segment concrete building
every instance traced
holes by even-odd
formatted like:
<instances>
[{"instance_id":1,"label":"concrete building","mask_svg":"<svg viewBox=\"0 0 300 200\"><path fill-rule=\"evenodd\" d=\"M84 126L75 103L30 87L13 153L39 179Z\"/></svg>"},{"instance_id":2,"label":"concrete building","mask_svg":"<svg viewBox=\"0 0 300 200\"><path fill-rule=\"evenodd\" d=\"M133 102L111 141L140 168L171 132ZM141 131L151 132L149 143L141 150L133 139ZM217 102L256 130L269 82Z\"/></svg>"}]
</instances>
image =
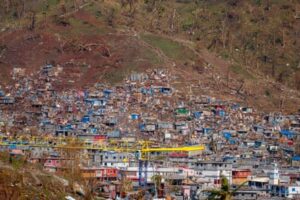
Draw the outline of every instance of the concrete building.
<instances>
[{"instance_id":1,"label":"concrete building","mask_svg":"<svg viewBox=\"0 0 300 200\"><path fill-rule=\"evenodd\" d=\"M232 182L232 163L227 162L207 161L199 161L190 163L190 167L194 169L195 170L197 175L203 177L209 181L217 185L221 184L220 183L220 178L221 176L225 176L229 181L231 184Z\"/></svg>"}]
</instances>

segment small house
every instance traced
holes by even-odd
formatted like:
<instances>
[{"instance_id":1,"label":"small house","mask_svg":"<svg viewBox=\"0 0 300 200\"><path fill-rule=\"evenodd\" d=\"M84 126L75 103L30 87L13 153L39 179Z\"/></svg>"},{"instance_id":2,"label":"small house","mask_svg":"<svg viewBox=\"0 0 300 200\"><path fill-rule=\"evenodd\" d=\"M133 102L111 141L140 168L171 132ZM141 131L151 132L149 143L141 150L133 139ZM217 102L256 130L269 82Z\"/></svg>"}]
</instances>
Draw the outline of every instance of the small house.
<instances>
[{"instance_id":1,"label":"small house","mask_svg":"<svg viewBox=\"0 0 300 200\"><path fill-rule=\"evenodd\" d=\"M293 156L292 159L292 166L299 167L300 167L300 156L296 155L297 156Z\"/></svg>"},{"instance_id":2,"label":"small house","mask_svg":"<svg viewBox=\"0 0 300 200\"><path fill-rule=\"evenodd\" d=\"M157 127L159 129L165 129L169 130L174 129L174 127L173 123L169 122L158 122Z\"/></svg>"},{"instance_id":3,"label":"small house","mask_svg":"<svg viewBox=\"0 0 300 200\"><path fill-rule=\"evenodd\" d=\"M181 108L177 108L175 111L175 115L179 117L186 117L190 115L190 112L187 108L183 107L179 107Z\"/></svg>"},{"instance_id":4,"label":"small house","mask_svg":"<svg viewBox=\"0 0 300 200\"><path fill-rule=\"evenodd\" d=\"M132 121L133 120L138 120L140 116L139 114L133 113L132 113L130 117Z\"/></svg>"},{"instance_id":5,"label":"small house","mask_svg":"<svg viewBox=\"0 0 300 200\"><path fill-rule=\"evenodd\" d=\"M281 130L280 133L281 135L287 137L288 139L292 139L295 135L295 133L293 131L289 130Z\"/></svg>"},{"instance_id":6,"label":"small house","mask_svg":"<svg viewBox=\"0 0 300 200\"><path fill-rule=\"evenodd\" d=\"M15 103L15 98L7 96L3 97L0 97L0 104L9 105L11 105Z\"/></svg>"},{"instance_id":7,"label":"small house","mask_svg":"<svg viewBox=\"0 0 300 200\"><path fill-rule=\"evenodd\" d=\"M258 189L259 190L263 189L267 191L268 190L269 182L269 177L250 177L250 179L248 181L248 185L251 189L256 190Z\"/></svg>"},{"instance_id":8,"label":"small house","mask_svg":"<svg viewBox=\"0 0 300 200\"><path fill-rule=\"evenodd\" d=\"M172 88L166 87L161 87L160 90L161 93L165 95L171 95L172 93Z\"/></svg>"},{"instance_id":9,"label":"small house","mask_svg":"<svg viewBox=\"0 0 300 200\"><path fill-rule=\"evenodd\" d=\"M246 114L250 114L253 113L253 108L249 107L242 107L241 109L242 113Z\"/></svg>"},{"instance_id":10,"label":"small house","mask_svg":"<svg viewBox=\"0 0 300 200\"><path fill-rule=\"evenodd\" d=\"M235 169L233 170L232 171L232 176L233 184L238 185L239 185L247 181L248 176L251 176L251 170L249 169Z\"/></svg>"}]
</instances>

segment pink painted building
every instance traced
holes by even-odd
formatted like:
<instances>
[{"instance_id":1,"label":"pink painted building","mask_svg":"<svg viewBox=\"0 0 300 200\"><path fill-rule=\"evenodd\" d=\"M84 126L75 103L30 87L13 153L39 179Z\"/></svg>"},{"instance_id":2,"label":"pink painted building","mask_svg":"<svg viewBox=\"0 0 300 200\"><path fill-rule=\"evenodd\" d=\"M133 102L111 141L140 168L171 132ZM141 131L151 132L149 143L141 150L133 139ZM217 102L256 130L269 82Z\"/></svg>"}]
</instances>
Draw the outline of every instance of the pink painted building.
<instances>
[{"instance_id":1,"label":"pink painted building","mask_svg":"<svg viewBox=\"0 0 300 200\"><path fill-rule=\"evenodd\" d=\"M46 159L46 160L44 164L44 170L51 172L57 172L57 171L65 169L65 165L68 160L60 158L50 158Z\"/></svg>"}]
</instances>

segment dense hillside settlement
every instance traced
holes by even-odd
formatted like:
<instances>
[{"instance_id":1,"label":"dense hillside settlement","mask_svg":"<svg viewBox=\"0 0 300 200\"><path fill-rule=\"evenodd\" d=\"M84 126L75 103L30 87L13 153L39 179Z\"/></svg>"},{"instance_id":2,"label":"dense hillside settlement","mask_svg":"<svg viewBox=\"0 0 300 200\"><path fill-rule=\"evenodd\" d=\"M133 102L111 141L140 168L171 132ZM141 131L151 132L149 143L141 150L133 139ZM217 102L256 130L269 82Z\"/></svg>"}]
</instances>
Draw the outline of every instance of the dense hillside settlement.
<instances>
[{"instance_id":1,"label":"dense hillside settlement","mask_svg":"<svg viewBox=\"0 0 300 200\"><path fill-rule=\"evenodd\" d=\"M82 182L88 182L91 196L115 199L128 197L134 199L140 195L145 198L200 199L208 197L211 190L221 186L225 177L232 188L241 187L231 195L234 200L244 196L250 196L245 199L256 199L270 197L296 198L300 190L298 169L300 161L298 138L300 123L299 114L265 113L248 106L230 101L226 101L205 95L196 96L190 91L181 91L174 87L177 77L171 74L167 69L159 68L140 73L132 73L119 85L110 87L100 82L88 88L66 90L53 86L60 81L58 77L62 67L46 64L36 73L26 77L21 69L15 68L11 74L16 83L8 87L2 87L0 93L1 115L1 152L9 152L10 162L26 162L41 166L42 171L59 176L71 178L75 176ZM88 193L81 184L75 182L76 187L71 190L82 198Z\"/></svg>"}]
</instances>

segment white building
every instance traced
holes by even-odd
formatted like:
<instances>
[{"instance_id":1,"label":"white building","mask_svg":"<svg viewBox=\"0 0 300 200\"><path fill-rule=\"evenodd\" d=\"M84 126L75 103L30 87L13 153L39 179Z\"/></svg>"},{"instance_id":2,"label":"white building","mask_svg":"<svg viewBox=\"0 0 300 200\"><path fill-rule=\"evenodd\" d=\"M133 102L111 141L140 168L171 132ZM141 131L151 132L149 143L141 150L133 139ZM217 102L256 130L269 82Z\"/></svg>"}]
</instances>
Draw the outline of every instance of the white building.
<instances>
[{"instance_id":1,"label":"white building","mask_svg":"<svg viewBox=\"0 0 300 200\"><path fill-rule=\"evenodd\" d=\"M194 163L190 163L190 168L194 169L196 173L196 175L205 179L205 180L210 182L216 185L220 185L220 180L221 176L225 176L229 181L231 184L232 182L232 163L227 162L207 161L198 161Z\"/></svg>"},{"instance_id":2,"label":"white building","mask_svg":"<svg viewBox=\"0 0 300 200\"><path fill-rule=\"evenodd\" d=\"M151 177L153 177L155 175L161 175L162 177L162 182L164 182L166 178L167 179L180 179L182 180L188 177L189 176L193 176L195 175L195 171L191 169L182 168L176 167L162 167L148 166L147 169L143 169L143 178L144 176L144 172L148 173L147 174L147 183L152 183ZM139 167L137 166L135 167L127 167L122 169L122 170L128 179L135 181L138 181L139 175Z\"/></svg>"},{"instance_id":3,"label":"white building","mask_svg":"<svg viewBox=\"0 0 300 200\"><path fill-rule=\"evenodd\" d=\"M293 198L300 197L300 186L296 185L286 185L280 184L278 185L270 185L270 192L271 196L275 196L289 198Z\"/></svg>"}]
</instances>

